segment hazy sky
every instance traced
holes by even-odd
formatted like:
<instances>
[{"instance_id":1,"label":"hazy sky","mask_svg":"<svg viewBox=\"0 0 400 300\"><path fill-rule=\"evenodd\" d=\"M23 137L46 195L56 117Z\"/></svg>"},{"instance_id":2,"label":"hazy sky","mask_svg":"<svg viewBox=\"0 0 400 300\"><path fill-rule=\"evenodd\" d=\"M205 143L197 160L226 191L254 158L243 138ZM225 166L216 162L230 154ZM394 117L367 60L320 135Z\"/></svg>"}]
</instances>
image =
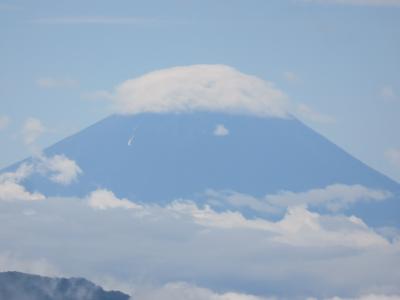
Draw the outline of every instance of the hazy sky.
<instances>
[{"instance_id":1,"label":"hazy sky","mask_svg":"<svg viewBox=\"0 0 400 300\"><path fill-rule=\"evenodd\" d=\"M310 126L364 162L400 182L400 1L347 0L341 1L264 0L146 1L0 1L0 7L0 166L4 167L29 155L31 149L23 142L42 134L39 140L40 145L46 146L95 122L111 113L107 101L94 100L96 91L109 91L122 82L154 70L177 66L199 64L223 64L273 83L293 101L307 105L299 116ZM27 137L23 129L24 125L34 131L34 136Z\"/></svg>"}]
</instances>

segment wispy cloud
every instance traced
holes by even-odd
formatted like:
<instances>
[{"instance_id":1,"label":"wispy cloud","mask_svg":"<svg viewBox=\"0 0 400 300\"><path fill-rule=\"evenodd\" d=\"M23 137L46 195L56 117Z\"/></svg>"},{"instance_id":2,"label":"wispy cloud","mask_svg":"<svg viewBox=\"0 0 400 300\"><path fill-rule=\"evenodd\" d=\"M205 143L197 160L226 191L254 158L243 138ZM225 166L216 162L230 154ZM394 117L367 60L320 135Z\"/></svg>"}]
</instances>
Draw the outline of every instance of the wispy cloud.
<instances>
[{"instance_id":1,"label":"wispy cloud","mask_svg":"<svg viewBox=\"0 0 400 300\"><path fill-rule=\"evenodd\" d=\"M377 6L399 6L400 8L400 0L303 0L303 2L329 4L353 5L358 5Z\"/></svg>"},{"instance_id":2,"label":"wispy cloud","mask_svg":"<svg viewBox=\"0 0 400 300\"><path fill-rule=\"evenodd\" d=\"M10 118L9 117L4 115L0 115L0 131L6 129L8 126L10 122Z\"/></svg>"},{"instance_id":3,"label":"wispy cloud","mask_svg":"<svg viewBox=\"0 0 400 300\"><path fill-rule=\"evenodd\" d=\"M295 110L294 111L295 115L300 118L306 120L317 123L323 123L325 124L334 123L335 121L334 117L319 112L304 104L299 104Z\"/></svg>"},{"instance_id":4,"label":"wispy cloud","mask_svg":"<svg viewBox=\"0 0 400 300\"><path fill-rule=\"evenodd\" d=\"M337 212L346 209L357 202L374 201L383 201L393 196L390 192L383 190L378 190L359 185L332 184L323 188L318 188L296 193L289 191L282 191L276 194L271 194L261 198L257 198L253 196L231 191L218 191L210 190L206 191L206 195L211 203L226 203L236 207L245 207L250 208L256 211L262 211L272 213L278 213L292 206L304 205L308 207L314 207L325 208L332 212ZM399 162L400 160L400 152L399 155Z\"/></svg>"},{"instance_id":5,"label":"wispy cloud","mask_svg":"<svg viewBox=\"0 0 400 300\"><path fill-rule=\"evenodd\" d=\"M390 163L395 166L399 168L400 170L400 148L390 148L392 149L388 149L385 153L385 156Z\"/></svg>"},{"instance_id":6,"label":"wispy cloud","mask_svg":"<svg viewBox=\"0 0 400 300\"><path fill-rule=\"evenodd\" d=\"M29 117L25 122L22 129L22 133L24 142L27 145L31 145L36 142L36 141L43 133L47 131L46 127L43 124L40 119Z\"/></svg>"},{"instance_id":7,"label":"wispy cloud","mask_svg":"<svg viewBox=\"0 0 400 300\"><path fill-rule=\"evenodd\" d=\"M284 73L283 71L283 76L286 81L294 83L294 82L298 82L300 79L298 75L292 71L285 71Z\"/></svg>"},{"instance_id":8,"label":"wispy cloud","mask_svg":"<svg viewBox=\"0 0 400 300\"><path fill-rule=\"evenodd\" d=\"M78 86L80 81L76 80L67 78L65 79L61 79L49 77L44 77L36 80L36 83L38 87L50 89L51 88L73 88Z\"/></svg>"},{"instance_id":9,"label":"wispy cloud","mask_svg":"<svg viewBox=\"0 0 400 300\"><path fill-rule=\"evenodd\" d=\"M389 85L385 85L387 86L382 87L380 94L383 99L391 101L396 99L397 97L396 93L393 87Z\"/></svg>"},{"instance_id":10,"label":"wispy cloud","mask_svg":"<svg viewBox=\"0 0 400 300\"><path fill-rule=\"evenodd\" d=\"M131 24L132 25L149 25L157 23L158 19L154 18L134 17L129 17L107 16L65 16L63 17L47 17L35 19L33 21L34 23L45 24L64 24L68 25L91 24L127 25Z\"/></svg>"},{"instance_id":11,"label":"wispy cloud","mask_svg":"<svg viewBox=\"0 0 400 300\"><path fill-rule=\"evenodd\" d=\"M12 4L8 4L4 3L2 4L0 4L0 11L7 11L16 10L20 9L20 7Z\"/></svg>"}]
</instances>

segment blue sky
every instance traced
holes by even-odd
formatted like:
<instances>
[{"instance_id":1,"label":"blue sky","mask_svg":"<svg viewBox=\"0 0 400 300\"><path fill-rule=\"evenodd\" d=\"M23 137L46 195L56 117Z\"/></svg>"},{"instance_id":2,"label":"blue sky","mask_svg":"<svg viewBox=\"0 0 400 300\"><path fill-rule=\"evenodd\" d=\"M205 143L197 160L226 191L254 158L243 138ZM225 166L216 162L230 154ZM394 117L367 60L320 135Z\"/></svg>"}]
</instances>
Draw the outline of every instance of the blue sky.
<instances>
[{"instance_id":1,"label":"blue sky","mask_svg":"<svg viewBox=\"0 0 400 300\"><path fill-rule=\"evenodd\" d=\"M6 166L28 155L30 151L21 143L20 132L24 121L31 116L40 120L48 130L39 141L43 147L91 124L110 113L106 102L86 100L86 94L99 90L109 90L123 81L154 70L175 66L204 63L229 65L243 72L273 82L294 101L304 103L316 111L329 116L332 122L321 122L305 119L306 123L361 160L399 181L400 177L399 155L400 141L398 133L400 126L400 8L398 1L357 1L360 3L339 4L334 1L228 1L71 1L60 3L49 1L1 1L0 6L0 65L0 112L3 117L8 119L8 126L2 126L0 144L2 151L0 166ZM46 85L46 79L54 82Z\"/></svg>"}]
</instances>

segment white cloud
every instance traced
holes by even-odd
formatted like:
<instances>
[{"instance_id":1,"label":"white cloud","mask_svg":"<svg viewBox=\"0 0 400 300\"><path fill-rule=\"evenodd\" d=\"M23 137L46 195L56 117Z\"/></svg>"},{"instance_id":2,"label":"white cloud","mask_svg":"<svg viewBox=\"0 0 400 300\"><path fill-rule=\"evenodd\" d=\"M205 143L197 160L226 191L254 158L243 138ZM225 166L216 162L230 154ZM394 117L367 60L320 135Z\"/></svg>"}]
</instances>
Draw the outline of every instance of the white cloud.
<instances>
[{"instance_id":1,"label":"white cloud","mask_svg":"<svg viewBox=\"0 0 400 300\"><path fill-rule=\"evenodd\" d=\"M38 159L37 167L40 173L48 174L50 180L59 184L68 185L77 180L78 176L83 173L78 164L75 161L68 158L64 155L55 155L51 157L47 157L42 154Z\"/></svg>"},{"instance_id":2,"label":"white cloud","mask_svg":"<svg viewBox=\"0 0 400 300\"><path fill-rule=\"evenodd\" d=\"M295 193L288 191L283 191L274 195L268 195L265 197L265 201L273 205L286 207L288 206L299 205L322 206L334 212L344 209L357 202L362 201L382 201L392 196L391 193L386 191L367 188L367 187L360 185L333 184L323 188L310 190L306 192Z\"/></svg>"},{"instance_id":3,"label":"white cloud","mask_svg":"<svg viewBox=\"0 0 400 300\"><path fill-rule=\"evenodd\" d=\"M22 131L22 133L25 144L30 145L31 145L47 130L40 120L35 118L29 117L25 122Z\"/></svg>"},{"instance_id":4,"label":"white cloud","mask_svg":"<svg viewBox=\"0 0 400 300\"><path fill-rule=\"evenodd\" d=\"M32 193L25 190L25 189L21 184L11 181L0 182L0 201L35 201L44 200L45 196L37 192Z\"/></svg>"},{"instance_id":5,"label":"white cloud","mask_svg":"<svg viewBox=\"0 0 400 300\"><path fill-rule=\"evenodd\" d=\"M225 136L229 134L229 130L222 124L218 124L215 128L213 132L214 135L217 136Z\"/></svg>"},{"instance_id":6,"label":"white cloud","mask_svg":"<svg viewBox=\"0 0 400 300\"><path fill-rule=\"evenodd\" d=\"M237 207L248 207L258 211L262 211L272 213L280 212L288 207L295 206L304 205L312 207L324 207L330 211L335 212L345 209L357 202L364 201L382 201L392 196L391 192L373 189L360 185L333 184L324 188L312 189L305 192L301 192L297 193L289 191L282 191L276 194L267 195L261 199L248 195L232 191L216 191L210 190L206 192L206 196L210 199L211 203L225 202Z\"/></svg>"},{"instance_id":7,"label":"white cloud","mask_svg":"<svg viewBox=\"0 0 400 300\"><path fill-rule=\"evenodd\" d=\"M97 209L104 210L112 208L116 208L135 209L141 208L141 206L130 201L126 199L119 199L115 196L113 192L103 189L99 189L94 191L88 196L87 200L90 207Z\"/></svg>"},{"instance_id":8,"label":"white cloud","mask_svg":"<svg viewBox=\"0 0 400 300\"><path fill-rule=\"evenodd\" d=\"M287 96L271 83L250 75L244 74L231 67L222 65L192 65L160 70L148 73L140 77L128 80L116 87L112 100L117 111L121 113L132 114L144 112L156 112L160 113L167 112L210 111L253 114L261 116L288 117L287 108L288 110Z\"/></svg>"},{"instance_id":9,"label":"white cloud","mask_svg":"<svg viewBox=\"0 0 400 300\"><path fill-rule=\"evenodd\" d=\"M6 129L8 126L10 122L10 118L7 116L0 116L0 131Z\"/></svg>"},{"instance_id":10,"label":"white cloud","mask_svg":"<svg viewBox=\"0 0 400 300\"><path fill-rule=\"evenodd\" d=\"M162 113L178 113L198 111L206 111L242 114L250 114L263 117L289 118L293 115L315 122L326 123L334 122L333 117L318 112L303 104L297 105L291 102L286 94L280 90L272 83L251 75L242 73L232 67L224 65L191 65L153 71L142 76L125 81L116 87L112 93L102 90L84 94L81 98L107 100L112 103L113 110L122 114L136 114L145 112ZM286 77L292 81L296 77L294 73L287 73Z\"/></svg>"},{"instance_id":11,"label":"white cloud","mask_svg":"<svg viewBox=\"0 0 400 300\"><path fill-rule=\"evenodd\" d=\"M129 17L124 17L102 16L70 16L68 17L56 17L42 18L34 20L34 23L49 24L79 25L86 24L93 24L116 25L150 25L159 22L157 19L151 18Z\"/></svg>"},{"instance_id":12,"label":"white cloud","mask_svg":"<svg viewBox=\"0 0 400 300\"><path fill-rule=\"evenodd\" d=\"M36 83L39 87L44 88L73 88L78 86L79 84L80 83L76 80L72 79L60 79L48 77L44 77L36 80Z\"/></svg>"},{"instance_id":13,"label":"white cloud","mask_svg":"<svg viewBox=\"0 0 400 300\"><path fill-rule=\"evenodd\" d=\"M323 114L314 110L308 106L304 104L299 104L295 112L295 115L303 119L308 120L312 122L319 123L323 123L327 124L336 122L335 121L335 119L331 116Z\"/></svg>"},{"instance_id":14,"label":"white cloud","mask_svg":"<svg viewBox=\"0 0 400 300\"><path fill-rule=\"evenodd\" d=\"M360 5L381 6L400 6L400 0L304 0L302 1L308 2L337 4L341 4L346 5L346 4L351 5Z\"/></svg>"},{"instance_id":15,"label":"white cloud","mask_svg":"<svg viewBox=\"0 0 400 300\"><path fill-rule=\"evenodd\" d=\"M246 219L241 213L232 211L218 213L207 206L204 208L200 208L192 202L174 202L167 209L191 216L196 223L203 226L230 229L245 229L260 230L268 232L274 236L272 240L296 246L310 247L315 246L331 246L358 247L383 246L388 245L387 240L369 229L361 219L355 217L333 216L323 216L309 211L303 206L294 206L289 208L284 218L277 222L272 222L262 219Z\"/></svg>"},{"instance_id":16,"label":"white cloud","mask_svg":"<svg viewBox=\"0 0 400 300\"><path fill-rule=\"evenodd\" d=\"M398 148L390 148L392 149L388 149L385 153L385 155L389 162L395 166L400 168L400 149Z\"/></svg>"},{"instance_id":17,"label":"white cloud","mask_svg":"<svg viewBox=\"0 0 400 300\"><path fill-rule=\"evenodd\" d=\"M39 192L31 192L26 190L22 183L27 178L33 174L38 173L45 176L48 176L50 180L60 184L67 185L77 180L78 175L82 173L80 168L75 161L69 159L63 155L56 155L52 157L47 157L42 155L35 159L34 159L32 163L22 163L15 172L7 172L0 174L0 201L35 201L44 200L46 197Z\"/></svg>"},{"instance_id":18,"label":"white cloud","mask_svg":"<svg viewBox=\"0 0 400 300\"><path fill-rule=\"evenodd\" d=\"M21 182L22 181L33 173L34 169L32 164L22 163L15 172L10 172L0 173L0 182L11 181L17 182Z\"/></svg>"},{"instance_id":19,"label":"white cloud","mask_svg":"<svg viewBox=\"0 0 400 300\"><path fill-rule=\"evenodd\" d=\"M14 172L7 172L0 175L0 201L35 201L44 200L45 196L37 192L29 193L21 183L24 179L31 175L33 171L33 166L28 164L23 164Z\"/></svg>"}]
</instances>

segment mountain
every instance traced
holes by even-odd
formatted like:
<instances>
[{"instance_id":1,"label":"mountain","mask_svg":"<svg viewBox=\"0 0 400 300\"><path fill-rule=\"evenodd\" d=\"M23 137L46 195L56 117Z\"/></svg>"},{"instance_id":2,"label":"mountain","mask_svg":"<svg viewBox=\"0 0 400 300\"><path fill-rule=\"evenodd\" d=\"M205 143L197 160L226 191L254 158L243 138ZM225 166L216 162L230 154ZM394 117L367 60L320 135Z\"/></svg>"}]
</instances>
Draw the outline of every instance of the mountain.
<instances>
[{"instance_id":1,"label":"mountain","mask_svg":"<svg viewBox=\"0 0 400 300\"><path fill-rule=\"evenodd\" d=\"M259 197L285 190L295 192L301 192L338 183L350 185L359 184L370 188L383 189L391 192L394 196L387 201L372 203L357 203L349 209L347 213L354 213L371 224L380 226L393 225L400 225L399 213L400 209L400 185L382 174L372 169L296 119L268 118L218 113L196 112L181 114L165 114L113 115L45 149L46 155L64 154L77 162L83 171L78 181L68 186L59 185L38 174L27 179L24 184L29 190L41 192L49 196L84 196L98 188L105 188L111 190L118 196L140 202L164 204L177 198L194 199L199 202L204 201L204 192L210 189L218 191L230 190ZM7 170L16 169L17 164ZM219 132L214 132L219 124Z\"/></svg>"},{"instance_id":2,"label":"mountain","mask_svg":"<svg viewBox=\"0 0 400 300\"><path fill-rule=\"evenodd\" d=\"M130 298L128 295L117 291L105 291L100 287L85 279L81 278L55 278L45 277L17 272L0 272L0 299L15 300L126 300Z\"/></svg>"}]
</instances>

